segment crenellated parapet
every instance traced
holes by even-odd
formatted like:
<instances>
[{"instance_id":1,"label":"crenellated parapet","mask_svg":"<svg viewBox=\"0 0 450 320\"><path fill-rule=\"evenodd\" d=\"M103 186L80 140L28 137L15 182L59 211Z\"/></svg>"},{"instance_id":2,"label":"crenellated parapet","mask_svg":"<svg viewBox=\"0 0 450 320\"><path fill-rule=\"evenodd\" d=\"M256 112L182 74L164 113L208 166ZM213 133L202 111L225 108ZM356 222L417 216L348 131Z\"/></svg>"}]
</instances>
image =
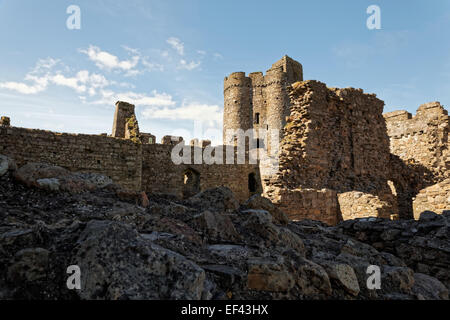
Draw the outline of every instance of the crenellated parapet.
<instances>
[{"instance_id":1,"label":"crenellated parapet","mask_svg":"<svg viewBox=\"0 0 450 320\"><path fill-rule=\"evenodd\" d=\"M224 144L232 144L234 141L228 141L225 133L227 129L241 129L245 130L252 129L276 130L280 133L285 123L285 119L289 114L289 101L287 91L288 86L294 82L303 80L303 72L301 64L285 55L284 57L272 65L265 75L261 72L254 72L246 76L244 72L234 72L224 79ZM270 149L270 143L265 145Z\"/></svg>"},{"instance_id":2,"label":"crenellated parapet","mask_svg":"<svg viewBox=\"0 0 450 320\"><path fill-rule=\"evenodd\" d=\"M434 174L437 181L448 178L450 174L450 156L448 139L450 126L448 113L439 102L430 102L420 106L414 116L404 110L391 112L384 114L389 137L390 137L390 146L391 152L399 157L407 163L413 162L421 165Z\"/></svg>"}]
</instances>

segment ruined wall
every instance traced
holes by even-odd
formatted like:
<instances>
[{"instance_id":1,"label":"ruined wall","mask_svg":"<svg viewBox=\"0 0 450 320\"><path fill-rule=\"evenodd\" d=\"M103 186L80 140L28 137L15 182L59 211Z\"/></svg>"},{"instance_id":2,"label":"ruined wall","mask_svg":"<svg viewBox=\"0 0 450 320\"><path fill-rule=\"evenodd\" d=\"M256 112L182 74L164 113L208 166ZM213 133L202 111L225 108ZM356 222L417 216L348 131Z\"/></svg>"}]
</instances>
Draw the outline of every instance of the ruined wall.
<instances>
[{"instance_id":1,"label":"ruined wall","mask_svg":"<svg viewBox=\"0 0 450 320\"><path fill-rule=\"evenodd\" d=\"M119 139L98 135L93 135L58 133L40 130L0 126L0 153L12 157L20 166L30 162L44 162L60 166L72 171L91 172L104 174L110 177L116 182L129 189L140 190L142 157L140 144L136 144L129 140Z\"/></svg>"},{"instance_id":2,"label":"ruined wall","mask_svg":"<svg viewBox=\"0 0 450 320\"><path fill-rule=\"evenodd\" d=\"M337 194L336 190L324 189L320 189L300 188L296 189L280 188L270 185L265 187L264 194L267 197L282 210L287 214L290 219L295 220L299 220L308 219L321 221L330 225L335 225L342 220L339 209Z\"/></svg>"},{"instance_id":3,"label":"ruined wall","mask_svg":"<svg viewBox=\"0 0 450 320\"><path fill-rule=\"evenodd\" d=\"M226 186L234 192L238 200L243 201L247 199L252 195L249 189L249 174L254 173L259 181L259 171L257 165L245 164L240 165L230 164L204 164L195 164L195 154L202 154L205 148L191 147L191 164L183 164L175 165L171 158L172 146L159 144L152 145L143 145L142 189L150 193L170 193L182 199L185 186L185 174L187 170L191 170L198 176L199 182L199 190L204 190L219 186ZM258 186L261 193L261 186Z\"/></svg>"},{"instance_id":4,"label":"ruined wall","mask_svg":"<svg viewBox=\"0 0 450 320\"><path fill-rule=\"evenodd\" d=\"M398 111L387 113L383 116L385 117L390 141L391 152L399 157L406 163L414 163L422 166L429 171L432 176L429 180L436 183L450 177L450 159L449 136L450 125L448 113L438 101L420 105L415 116L413 116L406 111Z\"/></svg>"},{"instance_id":5,"label":"ruined wall","mask_svg":"<svg viewBox=\"0 0 450 320\"><path fill-rule=\"evenodd\" d=\"M247 130L252 128L252 103L251 99L252 91L250 78L246 77L244 72L236 72L225 78L224 83L224 106L223 129L223 138L224 144L233 144L233 140L227 140L226 130L237 129Z\"/></svg>"},{"instance_id":6,"label":"ruined wall","mask_svg":"<svg viewBox=\"0 0 450 320\"><path fill-rule=\"evenodd\" d=\"M374 95L364 94L362 90L350 88L344 89L327 88L325 84L315 81L295 82L290 94L291 104L291 114L283 131L283 138L281 142L280 165L279 173L273 178L265 179L266 195L278 203L279 195L287 190L303 190L312 189L317 190L328 189L340 193L353 192L357 191L371 195L386 205L382 215L393 214L397 211L395 198L389 185L389 173L386 169L390 162L389 141L382 113L384 103ZM358 206L342 206L340 214L345 217L357 214ZM342 218L343 217L331 218L326 216L332 209L323 209L317 219L322 221ZM296 205L294 200L290 211L296 212ZM326 203L328 199L324 198L318 202Z\"/></svg>"},{"instance_id":7,"label":"ruined wall","mask_svg":"<svg viewBox=\"0 0 450 320\"><path fill-rule=\"evenodd\" d=\"M302 65L298 62L286 56L285 56L271 66L264 76L262 72L251 72L247 78L244 72L236 72L225 78L224 83L224 144L230 144L231 142L226 140L225 129L241 129L246 130L251 128L258 129L277 129L280 133L285 123L285 119L289 114L290 110L289 105L290 101L288 95L288 86L294 82L303 80L303 74ZM265 142L270 150L270 145L267 140ZM255 138L259 137L257 131Z\"/></svg>"},{"instance_id":8,"label":"ruined wall","mask_svg":"<svg viewBox=\"0 0 450 320\"><path fill-rule=\"evenodd\" d=\"M244 201L252 194L249 190L249 174L253 173L260 182L258 166L248 164L240 165L223 165L197 164L189 165L183 164L177 165L172 162L171 152L174 145L171 140L166 138L168 144L148 144L136 143L127 139L121 139L99 135L91 135L58 133L47 131L5 126L0 126L0 153L12 157L20 167L29 162L43 162L60 166L72 171L91 172L107 175L115 182L131 190L174 194L179 197L183 197L183 192L186 187L184 179L186 170L192 169L199 176L199 191L218 186L227 186L234 192L239 200ZM192 159L190 163L194 163L195 148L203 153L204 148L192 147ZM261 192L261 185L256 187Z\"/></svg>"},{"instance_id":9,"label":"ruined wall","mask_svg":"<svg viewBox=\"0 0 450 320\"><path fill-rule=\"evenodd\" d=\"M406 111L396 111L384 114L390 141L391 157L390 174L396 190L400 214L404 218L411 218L421 214L416 211L422 209L432 210L436 207L431 202L423 201L424 197L418 195L419 191L433 185L450 177L450 155L448 138L449 128L449 119L447 111L436 101L419 106L415 117ZM421 200L416 200L423 204L413 207L413 201L417 195ZM429 204L430 208L426 209L425 203Z\"/></svg>"},{"instance_id":10,"label":"ruined wall","mask_svg":"<svg viewBox=\"0 0 450 320\"><path fill-rule=\"evenodd\" d=\"M431 186L427 188L421 190L414 199L413 202L414 218L419 220L421 212L428 211L432 211L436 213L441 214L446 210L450 210L450 179L446 179L439 183Z\"/></svg>"},{"instance_id":11,"label":"ruined wall","mask_svg":"<svg viewBox=\"0 0 450 320\"><path fill-rule=\"evenodd\" d=\"M128 132L129 135L131 133L127 129L127 124L131 118L135 118L135 106L126 102L118 101L116 104L112 133L112 137L125 138Z\"/></svg>"}]
</instances>

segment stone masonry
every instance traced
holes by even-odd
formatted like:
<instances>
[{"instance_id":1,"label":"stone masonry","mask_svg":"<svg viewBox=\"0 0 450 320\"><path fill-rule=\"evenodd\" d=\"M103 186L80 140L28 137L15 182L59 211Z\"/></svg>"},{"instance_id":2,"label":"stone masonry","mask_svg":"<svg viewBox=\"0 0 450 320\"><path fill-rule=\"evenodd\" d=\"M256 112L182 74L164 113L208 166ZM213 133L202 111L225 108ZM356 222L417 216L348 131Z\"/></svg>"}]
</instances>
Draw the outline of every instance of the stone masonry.
<instances>
[{"instance_id":1,"label":"stone masonry","mask_svg":"<svg viewBox=\"0 0 450 320\"><path fill-rule=\"evenodd\" d=\"M278 204L292 217L299 219L316 217L320 220L335 223L344 218L353 218L359 216L374 216L388 218L397 211L395 198L388 183L389 179L386 169L390 161L389 142L382 113L384 103L374 95L366 94L361 90L351 88L343 89L327 88L325 84L315 81L306 81L293 84L290 94L291 113L284 128L280 154L280 171L275 177L265 177L264 185L265 195ZM312 200L307 206L300 205L305 197Z\"/></svg>"},{"instance_id":2,"label":"stone masonry","mask_svg":"<svg viewBox=\"0 0 450 320\"><path fill-rule=\"evenodd\" d=\"M450 209L449 193L447 185L443 180L450 178L450 158L449 137L450 123L448 113L438 101L420 105L415 116L403 110L384 114L390 139L391 159L391 176L398 194L398 201L399 207L404 214L418 218L423 210L430 210L440 212L445 209Z\"/></svg>"},{"instance_id":3,"label":"stone masonry","mask_svg":"<svg viewBox=\"0 0 450 320\"><path fill-rule=\"evenodd\" d=\"M415 219L419 219L422 212L427 211L432 211L436 213L441 214L446 210L450 210L450 178L443 181L421 190L420 191L415 198L413 202L413 210Z\"/></svg>"},{"instance_id":4,"label":"stone masonry","mask_svg":"<svg viewBox=\"0 0 450 320\"><path fill-rule=\"evenodd\" d=\"M244 130L253 129L257 130L255 138L258 138L258 129L277 129L280 133L285 123L285 118L289 115L290 103L288 95L288 86L294 82L303 80L303 70L301 64L287 56L285 56L278 61L268 70L264 76L262 72L250 73L248 77L242 72L234 72L224 79L224 105L223 138L224 144L233 144L233 137L227 137L226 132L227 129L240 129ZM269 149L271 145L266 145ZM269 144L266 140L264 143Z\"/></svg>"},{"instance_id":5,"label":"stone masonry","mask_svg":"<svg viewBox=\"0 0 450 320\"><path fill-rule=\"evenodd\" d=\"M159 144L153 134L140 132L134 105L120 101L116 103L112 134L91 135L60 133L11 126L9 117L0 117L0 153L14 158L19 166L32 162L44 162L60 166L72 171L90 172L104 174L125 188L135 191L171 194L180 198L186 198L206 189L219 186L228 186L241 202L256 193L263 194L295 220L306 219L320 220L332 225L341 220L365 217L398 218L417 218L422 211L429 210L441 213L449 208L450 155L448 145L449 119L447 111L437 102L421 105L415 117L403 110L382 115L384 103L373 94L366 94L360 89L348 88L342 89L330 88L318 81L303 81L303 69L301 64L285 55L263 75L260 71L247 76L242 72L232 73L224 80L224 145L213 147L209 140L185 142L182 137L164 136ZM262 129L274 129L280 136L279 167L275 174L265 175L265 163L249 164L250 150L246 150L246 164L210 164L197 157L205 152L225 154L231 147L233 159L238 158L234 138L225 135L227 129L257 129L256 139L262 140L258 132ZM191 152L191 163L176 164L171 160L172 151L181 143ZM257 148L271 149L271 140L258 141Z\"/></svg>"}]
</instances>

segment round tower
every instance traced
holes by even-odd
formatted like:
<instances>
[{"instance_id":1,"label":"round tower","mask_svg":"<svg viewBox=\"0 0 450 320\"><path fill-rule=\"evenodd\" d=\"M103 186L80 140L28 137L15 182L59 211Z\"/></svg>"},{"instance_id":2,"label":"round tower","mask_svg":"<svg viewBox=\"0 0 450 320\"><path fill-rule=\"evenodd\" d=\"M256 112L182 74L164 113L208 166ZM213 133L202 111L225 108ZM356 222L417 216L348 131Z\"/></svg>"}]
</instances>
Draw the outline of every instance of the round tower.
<instances>
[{"instance_id":1,"label":"round tower","mask_svg":"<svg viewBox=\"0 0 450 320\"><path fill-rule=\"evenodd\" d=\"M252 94L251 79L245 76L245 72L234 72L224 79L224 106L223 129L223 144L234 144L233 138L227 140L227 130L230 129L236 130L237 129L241 129L245 131L253 127L252 122Z\"/></svg>"},{"instance_id":2,"label":"round tower","mask_svg":"<svg viewBox=\"0 0 450 320\"><path fill-rule=\"evenodd\" d=\"M264 78L265 82L265 100L264 102L266 106L266 120L268 133L270 141L268 143L268 149L270 150L276 136L272 130L276 130L281 140L282 130L286 122L286 117L290 114L289 106L289 102L286 88L287 82L287 74L281 69L272 69L274 70L269 70Z\"/></svg>"}]
</instances>

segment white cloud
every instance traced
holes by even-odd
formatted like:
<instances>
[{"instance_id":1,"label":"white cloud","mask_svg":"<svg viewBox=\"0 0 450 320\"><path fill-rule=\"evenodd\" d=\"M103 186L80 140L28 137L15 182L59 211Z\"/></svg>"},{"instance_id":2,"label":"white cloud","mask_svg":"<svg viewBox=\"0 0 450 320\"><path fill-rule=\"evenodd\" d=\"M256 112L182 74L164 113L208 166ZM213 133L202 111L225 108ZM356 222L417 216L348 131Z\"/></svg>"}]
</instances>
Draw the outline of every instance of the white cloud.
<instances>
[{"instance_id":1,"label":"white cloud","mask_svg":"<svg viewBox=\"0 0 450 320\"><path fill-rule=\"evenodd\" d=\"M181 42L180 39L174 37L170 37L166 42L170 45L171 45L173 49L175 49L178 53L179 55L183 56L184 54L184 43Z\"/></svg>"},{"instance_id":2,"label":"white cloud","mask_svg":"<svg viewBox=\"0 0 450 320\"><path fill-rule=\"evenodd\" d=\"M146 70L151 71L157 70L162 72L163 70L164 72L164 66L160 64L152 62L149 61L148 58L143 58L142 63L143 66L146 67Z\"/></svg>"},{"instance_id":3,"label":"white cloud","mask_svg":"<svg viewBox=\"0 0 450 320\"><path fill-rule=\"evenodd\" d=\"M161 56L165 58L167 58L169 56L169 52L166 50L165 50L161 52Z\"/></svg>"},{"instance_id":4,"label":"white cloud","mask_svg":"<svg viewBox=\"0 0 450 320\"><path fill-rule=\"evenodd\" d=\"M76 92L81 93L88 91L92 95L96 88L103 88L109 85L109 81L102 75L96 74L91 74L86 70L82 70L77 73L75 77L67 77L61 74L58 74L51 77L49 79L52 83L57 85L64 86L74 89Z\"/></svg>"},{"instance_id":5,"label":"white cloud","mask_svg":"<svg viewBox=\"0 0 450 320\"><path fill-rule=\"evenodd\" d=\"M100 92L101 98L91 103L95 104L112 105L117 101L125 101L136 105L137 106L171 106L175 105L171 95L164 93L159 93L155 90L153 90L151 95L129 91L127 92L115 92L111 90L101 90Z\"/></svg>"},{"instance_id":6,"label":"white cloud","mask_svg":"<svg viewBox=\"0 0 450 320\"><path fill-rule=\"evenodd\" d=\"M222 115L221 108L217 105L212 105L197 103L188 103L190 104L183 103L182 106L176 108L162 107L153 107L147 108L142 112L142 116L146 119L157 119L180 120L187 120L207 122L213 122L220 123L222 120Z\"/></svg>"},{"instance_id":7,"label":"white cloud","mask_svg":"<svg viewBox=\"0 0 450 320\"><path fill-rule=\"evenodd\" d=\"M31 70L30 74L34 74L39 73L44 71L49 70L56 66L60 61L61 60L50 58L52 57L49 57L45 59L39 59L32 71Z\"/></svg>"},{"instance_id":8,"label":"white cloud","mask_svg":"<svg viewBox=\"0 0 450 320\"><path fill-rule=\"evenodd\" d=\"M110 83L103 75L97 74L91 74L86 70L78 71L75 76L67 76L63 74L61 70L53 71L54 67L59 63L59 60L49 58L38 60L38 61L32 71L25 75L24 80L21 82L9 81L11 82L0 82L0 88L7 89L28 95L35 94L45 91L48 87L49 84L67 87L73 89L78 93L85 93L87 90L92 94L96 88L103 88L109 85Z\"/></svg>"},{"instance_id":9,"label":"white cloud","mask_svg":"<svg viewBox=\"0 0 450 320\"><path fill-rule=\"evenodd\" d=\"M134 55L128 60L121 60L116 56L112 54L102 50L98 47L92 45L86 50L80 49L80 52L86 54L90 60L94 62L96 66L103 70L109 70L107 71L116 70L127 71L129 75L135 75L137 71L133 69L138 65L141 57L138 52L136 55L136 49L125 47L127 51L132 52L134 51Z\"/></svg>"},{"instance_id":10,"label":"white cloud","mask_svg":"<svg viewBox=\"0 0 450 320\"><path fill-rule=\"evenodd\" d=\"M36 81L35 83L30 85L25 83L17 82L4 82L0 83L0 88L8 89L11 90L16 91L23 94L36 94L45 90L47 86L47 83L43 81Z\"/></svg>"},{"instance_id":11,"label":"white cloud","mask_svg":"<svg viewBox=\"0 0 450 320\"><path fill-rule=\"evenodd\" d=\"M180 64L178 68L181 69L192 70L198 68L201 64L201 62L200 61L196 62L193 61L189 62L185 61L187 60L181 59L180 62Z\"/></svg>"}]
</instances>

